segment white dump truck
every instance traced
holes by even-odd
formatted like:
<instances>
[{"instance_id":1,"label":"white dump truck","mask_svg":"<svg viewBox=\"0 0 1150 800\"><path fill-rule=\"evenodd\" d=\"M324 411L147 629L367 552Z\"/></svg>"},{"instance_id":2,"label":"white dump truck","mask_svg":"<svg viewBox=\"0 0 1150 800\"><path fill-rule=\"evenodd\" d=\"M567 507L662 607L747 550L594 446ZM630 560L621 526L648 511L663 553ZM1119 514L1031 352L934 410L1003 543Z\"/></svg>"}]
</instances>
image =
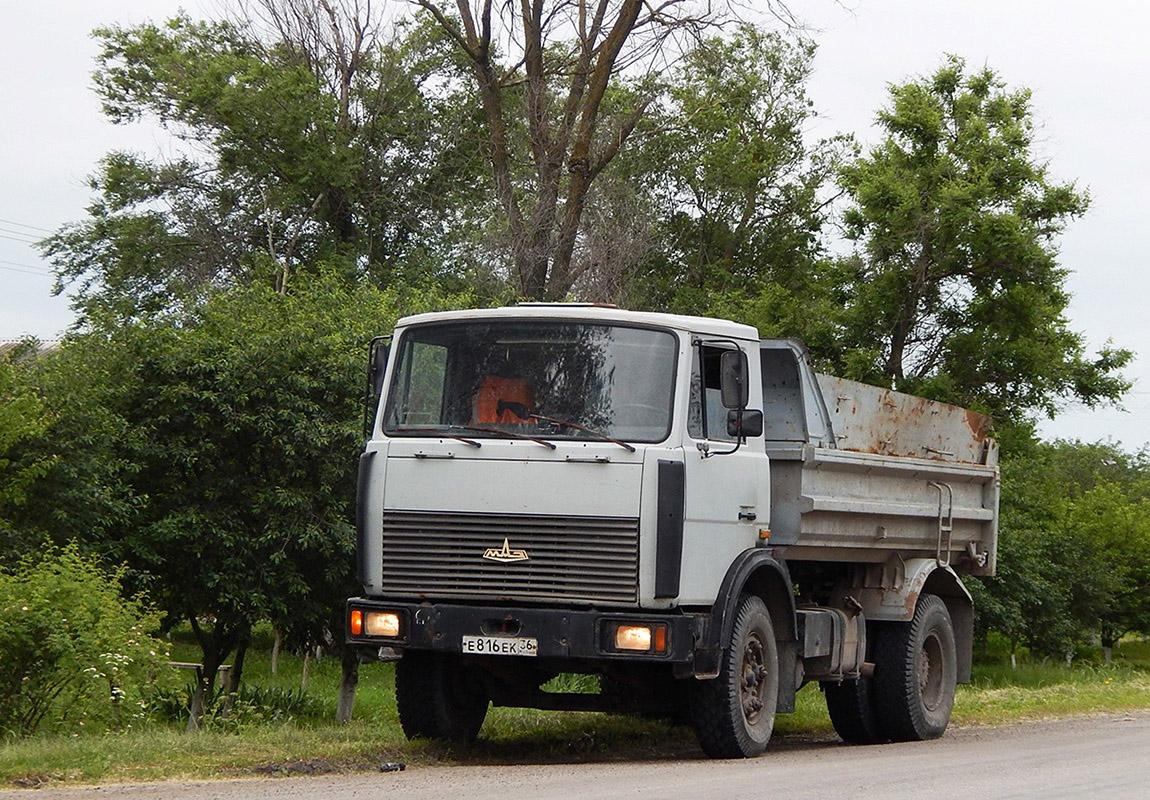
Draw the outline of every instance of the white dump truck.
<instances>
[{"instance_id":1,"label":"white dump truck","mask_svg":"<svg viewBox=\"0 0 1150 800\"><path fill-rule=\"evenodd\" d=\"M799 687L819 681L837 732L850 743L917 740L940 736L948 725L956 684L970 679L973 602L958 576L994 574L999 480L988 418L963 409L815 372L800 342L760 339L755 329L734 322L573 304L526 304L510 308L422 314L400 320L391 338L372 343L366 447L360 462L357 508L358 572L364 595L348 599L348 638L366 658L396 661L396 694L405 734L465 742L477 736L490 705L660 714L691 723L705 752L714 757L754 757L766 748L777 712L792 712ZM549 692L547 683L561 672L599 675L599 693Z\"/></svg>"}]
</instances>

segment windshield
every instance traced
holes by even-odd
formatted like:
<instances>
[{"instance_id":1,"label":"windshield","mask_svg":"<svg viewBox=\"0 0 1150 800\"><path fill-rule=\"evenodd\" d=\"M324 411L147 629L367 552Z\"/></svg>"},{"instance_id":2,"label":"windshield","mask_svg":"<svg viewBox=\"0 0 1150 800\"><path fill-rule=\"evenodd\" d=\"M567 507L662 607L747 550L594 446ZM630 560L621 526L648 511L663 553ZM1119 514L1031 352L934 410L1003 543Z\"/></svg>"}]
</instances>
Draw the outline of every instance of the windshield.
<instances>
[{"instance_id":1,"label":"windshield","mask_svg":"<svg viewBox=\"0 0 1150 800\"><path fill-rule=\"evenodd\" d=\"M669 331L586 323L519 320L431 324L409 329L403 334L383 423L388 435L424 435L435 432L469 431L468 436L528 435L548 439L600 440L606 437L639 442L660 442L669 434L678 340Z\"/></svg>"}]
</instances>

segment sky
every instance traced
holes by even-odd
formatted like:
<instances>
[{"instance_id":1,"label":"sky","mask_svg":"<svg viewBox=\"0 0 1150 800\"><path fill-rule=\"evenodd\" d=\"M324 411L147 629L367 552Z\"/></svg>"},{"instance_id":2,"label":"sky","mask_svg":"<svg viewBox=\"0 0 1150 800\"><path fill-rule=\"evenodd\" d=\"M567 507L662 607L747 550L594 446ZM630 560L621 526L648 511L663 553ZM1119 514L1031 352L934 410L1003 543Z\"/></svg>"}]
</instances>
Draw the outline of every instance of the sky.
<instances>
[{"instance_id":1,"label":"sky","mask_svg":"<svg viewBox=\"0 0 1150 800\"><path fill-rule=\"evenodd\" d=\"M1094 4L1025 0L792 0L790 6L807 24L819 48L808 93L823 116L811 133L812 137L851 131L865 148L880 139L873 122L891 84L932 73L949 53L962 56L971 69L990 66L1012 87L1030 87L1039 131L1036 149L1056 180L1075 181L1092 196L1092 207L1083 219L1072 222L1060 241L1060 264L1072 272L1067 284L1073 298L1067 314L1073 329L1083 334L1090 352L1109 341L1141 354L1125 374L1136 383L1121 409L1069 407L1039 427L1043 436L1091 441L1111 439L1134 451L1150 444L1150 315L1144 307L1150 295L1150 272L1142 263L1148 249L1139 236L1147 206L1145 187L1150 184L1150 99L1145 83L1150 73L1150 5L1122 0ZM49 266L30 243L70 221L81 220L92 197L86 181L102 155L116 148L153 154L171 150L166 135L147 125L114 126L103 119L91 82L97 48L89 33L96 26L167 19L183 7L194 17L210 13L216 2L155 0L42 0L36 3L6 3L0 21L0 340L31 334L47 340L58 336L73 320L66 297L52 297Z\"/></svg>"}]
</instances>

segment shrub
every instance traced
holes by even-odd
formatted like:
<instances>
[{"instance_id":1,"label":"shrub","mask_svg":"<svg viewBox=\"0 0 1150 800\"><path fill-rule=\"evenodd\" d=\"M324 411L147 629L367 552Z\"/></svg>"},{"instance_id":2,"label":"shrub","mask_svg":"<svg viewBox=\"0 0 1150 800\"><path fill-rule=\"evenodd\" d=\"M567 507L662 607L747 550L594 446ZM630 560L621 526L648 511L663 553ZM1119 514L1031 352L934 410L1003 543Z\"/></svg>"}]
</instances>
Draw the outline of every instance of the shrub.
<instances>
[{"instance_id":1,"label":"shrub","mask_svg":"<svg viewBox=\"0 0 1150 800\"><path fill-rule=\"evenodd\" d=\"M163 643L147 634L159 621L140 599L121 596L122 570L107 572L73 545L24 559L10 569L0 569L0 734L26 736L41 730L69 731L123 727L143 715L143 689L154 681L168 656Z\"/></svg>"}]
</instances>

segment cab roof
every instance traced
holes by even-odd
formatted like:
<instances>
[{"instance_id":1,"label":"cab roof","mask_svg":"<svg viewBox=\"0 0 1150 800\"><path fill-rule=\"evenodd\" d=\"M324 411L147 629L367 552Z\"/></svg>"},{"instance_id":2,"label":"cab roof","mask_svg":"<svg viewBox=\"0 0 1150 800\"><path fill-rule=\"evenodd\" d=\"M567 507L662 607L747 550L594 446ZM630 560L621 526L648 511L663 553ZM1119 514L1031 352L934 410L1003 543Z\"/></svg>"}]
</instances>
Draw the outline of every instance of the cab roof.
<instances>
[{"instance_id":1,"label":"cab roof","mask_svg":"<svg viewBox=\"0 0 1150 800\"><path fill-rule=\"evenodd\" d=\"M760 339L757 330L751 326L720 319L663 313L630 311L611 306L575 303L524 303L517 306L424 313L401 318L396 324L396 328L429 323L504 320L558 320L603 323L621 323L673 329L690 333L752 341Z\"/></svg>"}]
</instances>

